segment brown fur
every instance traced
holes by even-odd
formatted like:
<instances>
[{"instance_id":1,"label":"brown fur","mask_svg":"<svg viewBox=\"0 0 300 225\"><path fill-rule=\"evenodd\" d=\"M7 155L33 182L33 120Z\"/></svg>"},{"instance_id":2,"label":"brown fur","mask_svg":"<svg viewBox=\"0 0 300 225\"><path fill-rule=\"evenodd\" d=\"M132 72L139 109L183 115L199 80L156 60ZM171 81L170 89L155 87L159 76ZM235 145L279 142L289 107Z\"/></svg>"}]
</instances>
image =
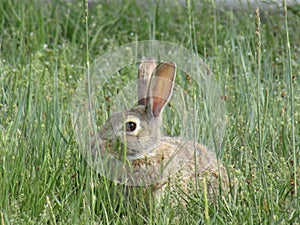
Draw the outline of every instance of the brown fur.
<instances>
[{"instance_id":1,"label":"brown fur","mask_svg":"<svg viewBox=\"0 0 300 225\"><path fill-rule=\"evenodd\" d=\"M197 190L202 185L196 185L205 178L207 186L208 193L216 192L220 188L227 189L228 185L228 179L225 167L219 163L216 156L213 152L208 150L205 146L190 140L161 136L160 129L162 121L161 116L163 109L170 99L172 94L176 73L176 67L174 63L162 63L155 67L155 61L151 60L146 60L140 65L139 76L142 80L139 83L139 105L130 110L113 114L102 128L98 135L100 146L93 144L92 151L94 156L100 150L100 157L108 153L112 155L115 159L123 161L121 165L110 164L111 168L122 182L126 185L130 185L143 186L146 190L150 188L154 197L158 199L165 195L168 185L170 190L181 189L183 193L189 195ZM134 123L134 128L131 130L130 124Z\"/></svg>"}]
</instances>

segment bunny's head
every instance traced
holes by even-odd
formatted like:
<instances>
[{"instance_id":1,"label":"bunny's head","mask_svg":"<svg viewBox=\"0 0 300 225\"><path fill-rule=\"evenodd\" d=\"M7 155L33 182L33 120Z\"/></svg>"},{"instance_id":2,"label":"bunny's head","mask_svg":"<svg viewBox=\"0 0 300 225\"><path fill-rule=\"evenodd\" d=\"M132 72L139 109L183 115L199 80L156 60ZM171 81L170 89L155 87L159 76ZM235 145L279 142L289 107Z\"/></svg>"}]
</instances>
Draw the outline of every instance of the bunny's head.
<instances>
[{"instance_id":1,"label":"bunny's head","mask_svg":"<svg viewBox=\"0 0 300 225\"><path fill-rule=\"evenodd\" d=\"M159 146L161 138L160 130L162 122L162 112L165 106L169 101L172 94L176 72L176 65L172 62L164 62L156 66L155 60L151 59L146 59L139 65L138 78L138 106L127 111L115 113L111 116L102 128L99 134L101 141L101 146L111 152L118 151L126 154L126 160L132 160L142 158L151 155L152 150Z\"/></svg>"}]
</instances>

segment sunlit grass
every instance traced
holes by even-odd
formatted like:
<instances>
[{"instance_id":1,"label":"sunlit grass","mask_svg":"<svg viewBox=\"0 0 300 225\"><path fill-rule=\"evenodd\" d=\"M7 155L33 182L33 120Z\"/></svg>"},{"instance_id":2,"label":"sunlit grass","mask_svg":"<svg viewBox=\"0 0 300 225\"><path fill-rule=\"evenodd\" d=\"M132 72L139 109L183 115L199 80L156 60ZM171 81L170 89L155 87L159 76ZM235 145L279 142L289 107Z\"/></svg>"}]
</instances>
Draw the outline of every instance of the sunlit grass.
<instances>
[{"instance_id":1,"label":"sunlit grass","mask_svg":"<svg viewBox=\"0 0 300 225\"><path fill-rule=\"evenodd\" d=\"M127 1L123 4L111 2L103 5L90 5L87 24L85 18L85 6L81 1L74 3L59 1L44 2L38 1L4 1L0 2L0 178L0 224L85 224L90 223L111 224L202 224L209 221L213 224L300 224L299 193L294 185L299 185L300 105L299 69L300 61L299 12L287 11L286 24L283 8L275 13L264 12L261 22L261 69L257 75L255 24L255 15L253 10L235 11L215 8L214 4L207 2L201 7L192 3L190 9L179 3L137 3ZM89 167L79 150L70 116L70 110L77 83L85 75L87 59L91 62L105 52L122 44L152 38L176 43L187 48L197 49L200 57L207 62L220 84L226 104L228 120L225 135L225 141L219 153L220 159L228 169L232 185L229 196L217 196L215 201L206 201L202 189L196 196L182 196L178 193L172 193L159 205L149 203L141 192L135 191L129 201L124 194L125 190L102 177ZM186 207L173 199L182 197L188 200ZM183 78L180 82L185 87Z\"/></svg>"}]
</instances>

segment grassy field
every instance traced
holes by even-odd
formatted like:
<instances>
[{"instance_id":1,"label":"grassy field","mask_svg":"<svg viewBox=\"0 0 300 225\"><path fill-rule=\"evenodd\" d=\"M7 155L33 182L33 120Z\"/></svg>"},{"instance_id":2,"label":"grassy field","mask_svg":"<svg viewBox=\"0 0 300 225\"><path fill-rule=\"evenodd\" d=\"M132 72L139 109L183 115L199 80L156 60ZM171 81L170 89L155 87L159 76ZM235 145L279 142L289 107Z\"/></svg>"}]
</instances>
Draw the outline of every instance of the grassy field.
<instances>
[{"instance_id":1,"label":"grassy field","mask_svg":"<svg viewBox=\"0 0 300 225\"><path fill-rule=\"evenodd\" d=\"M258 46L255 19L254 10L233 11L215 8L213 1L206 1L202 7L191 4L190 8L178 3L154 1L150 4L127 1L121 4L110 1L106 4L90 5L88 13L83 1L21 1L1 0L0 6L0 224L218 224L300 224L300 160L300 87L299 83L300 69L300 10L297 5L284 13L284 9L274 12L262 12L260 30L261 42ZM221 87L227 110L227 123L224 142L219 152L220 159L228 169L232 183L229 195L216 196L216 201L208 201L208 215L205 215L205 199L201 190L197 196L190 196L186 207L178 203L164 201L162 205L148 204L140 192L129 202L115 184L100 176L89 167L79 150L70 116L70 108L77 85L86 72L87 64L114 47L131 42L150 39L172 42L198 51L199 56L209 64Z\"/></svg>"}]
</instances>

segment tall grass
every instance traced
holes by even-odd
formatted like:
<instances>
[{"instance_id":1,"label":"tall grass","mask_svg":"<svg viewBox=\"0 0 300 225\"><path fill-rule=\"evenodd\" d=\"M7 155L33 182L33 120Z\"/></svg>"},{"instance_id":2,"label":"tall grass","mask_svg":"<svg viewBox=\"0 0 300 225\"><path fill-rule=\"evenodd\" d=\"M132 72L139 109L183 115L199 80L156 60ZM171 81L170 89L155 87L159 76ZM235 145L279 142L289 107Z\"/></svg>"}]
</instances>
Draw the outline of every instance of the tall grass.
<instances>
[{"instance_id":1,"label":"tall grass","mask_svg":"<svg viewBox=\"0 0 300 225\"><path fill-rule=\"evenodd\" d=\"M255 13L252 9L240 11L218 9L213 1L205 1L201 7L193 1L188 1L190 8L178 2L137 2L125 1L123 5L113 1L88 6L87 2L49 1L16 1L2 0L0 4L0 156L0 224L152 224L300 224L299 185L300 101L299 72L300 38L297 32L300 23L299 12L280 9L275 13L261 11L260 45L256 45ZM222 88L228 115L225 142L220 152L220 159L228 169L232 185L229 196L217 196L215 202L205 198L202 188L196 196L187 196L187 207L170 201L181 196L174 192L159 205L146 201L147 197L138 190L134 191L132 199L127 200L123 189L101 176L91 169L79 151L69 113L77 84L82 79L90 62L106 51L126 43L150 38L176 43L196 51L210 66ZM261 52L258 57L258 46ZM259 71L257 57L260 63Z\"/></svg>"},{"instance_id":2,"label":"tall grass","mask_svg":"<svg viewBox=\"0 0 300 225\"><path fill-rule=\"evenodd\" d=\"M293 168L293 176L291 179L291 181L293 185L293 192L297 197L298 188L297 186L298 182L297 177L299 176L297 168L298 162L297 152L296 148L295 131L295 118L294 97L294 88L293 79L296 77L293 74L291 48L289 30L288 21L287 8L287 4L286 0L283 2L284 6L285 24L286 32L286 36L287 58L288 69L287 74L287 80L289 81L288 85L289 89L290 110L291 130L291 142L293 154L293 158L292 162ZM298 198L295 198L295 201L297 205ZM299 145L298 147L298 152L299 150Z\"/></svg>"}]
</instances>

